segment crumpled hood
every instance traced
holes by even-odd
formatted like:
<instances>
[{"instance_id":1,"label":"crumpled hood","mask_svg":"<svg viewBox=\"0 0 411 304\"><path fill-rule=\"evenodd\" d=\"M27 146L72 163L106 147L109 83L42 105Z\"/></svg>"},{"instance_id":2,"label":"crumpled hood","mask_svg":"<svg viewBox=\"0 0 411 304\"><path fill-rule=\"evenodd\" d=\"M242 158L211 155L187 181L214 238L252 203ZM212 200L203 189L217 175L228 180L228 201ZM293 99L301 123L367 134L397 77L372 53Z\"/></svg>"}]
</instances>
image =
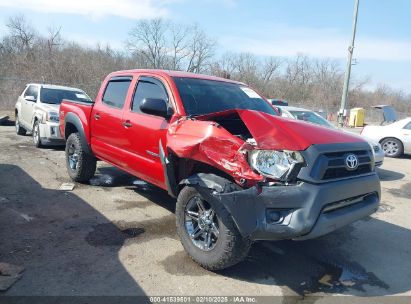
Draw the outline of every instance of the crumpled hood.
<instances>
[{"instance_id":1,"label":"crumpled hood","mask_svg":"<svg viewBox=\"0 0 411 304\"><path fill-rule=\"evenodd\" d=\"M264 176L256 172L250 167L247 151L257 148L252 144L247 142L224 127L221 123L225 117L229 122L235 116L234 120L240 119L256 142L258 149L275 150L287 150L302 151L314 144L365 142L360 138L346 133L317 126L307 123L275 116L260 112L249 110L230 110L221 112L197 116L195 118L183 117L170 122L166 138L167 145L165 150L176 155L181 159L192 160L212 166L230 175L240 185L250 187L256 183L264 180Z\"/></svg>"},{"instance_id":2,"label":"crumpled hood","mask_svg":"<svg viewBox=\"0 0 411 304\"><path fill-rule=\"evenodd\" d=\"M215 117L222 117L237 112L239 116L246 126L255 140L259 149L276 150L288 150L301 151L306 149L310 146L316 144L344 143L363 142L364 140L357 136L343 132L292 119L289 119L278 116L274 116L266 113L250 110L245 110L237 109L202 116L198 119L204 119L211 120Z\"/></svg>"}]
</instances>

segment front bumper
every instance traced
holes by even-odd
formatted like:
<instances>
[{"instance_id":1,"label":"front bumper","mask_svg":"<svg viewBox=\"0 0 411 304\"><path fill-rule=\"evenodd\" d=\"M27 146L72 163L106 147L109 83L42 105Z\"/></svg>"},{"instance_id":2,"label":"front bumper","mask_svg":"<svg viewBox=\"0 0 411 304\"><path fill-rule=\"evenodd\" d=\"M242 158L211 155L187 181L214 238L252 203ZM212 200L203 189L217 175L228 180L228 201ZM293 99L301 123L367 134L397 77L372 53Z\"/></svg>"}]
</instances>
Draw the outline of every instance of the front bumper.
<instances>
[{"instance_id":1,"label":"front bumper","mask_svg":"<svg viewBox=\"0 0 411 304\"><path fill-rule=\"evenodd\" d=\"M378 208L380 197L380 183L377 175L373 173L366 176L319 184L314 184L303 182L298 185L288 186L264 186L259 193L256 187L228 193L220 193L214 192L210 194L202 193L206 200L218 200L231 214L242 236L248 236L253 240L308 239L319 237L367 216L375 212ZM281 214L282 220L278 222L270 222L267 216L267 210L277 211Z\"/></svg>"},{"instance_id":2,"label":"front bumper","mask_svg":"<svg viewBox=\"0 0 411 304\"><path fill-rule=\"evenodd\" d=\"M379 167L382 166L384 160L385 154L383 150L381 148L379 151L375 152L374 151L375 166Z\"/></svg>"},{"instance_id":3,"label":"front bumper","mask_svg":"<svg viewBox=\"0 0 411 304\"><path fill-rule=\"evenodd\" d=\"M44 145L64 145L65 142L63 137L61 136L59 128L59 123L51 122L47 122L45 123L40 123L39 127L40 129L41 143Z\"/></svg>"}]
</instances>

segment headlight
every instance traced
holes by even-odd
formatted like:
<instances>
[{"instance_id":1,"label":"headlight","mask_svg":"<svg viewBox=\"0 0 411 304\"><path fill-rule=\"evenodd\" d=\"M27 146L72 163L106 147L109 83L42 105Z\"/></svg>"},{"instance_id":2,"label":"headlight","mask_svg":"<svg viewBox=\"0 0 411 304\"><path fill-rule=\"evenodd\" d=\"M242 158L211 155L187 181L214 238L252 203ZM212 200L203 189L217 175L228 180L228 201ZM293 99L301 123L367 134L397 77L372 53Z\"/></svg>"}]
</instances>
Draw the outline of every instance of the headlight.
<instances>
[{"instance_id":1,"label":"headlight","mask_svg":"<svg viewBox=\"0 0 411 304\"><path fill-rule=\"evenodd\" d=\"M48 112L46 116L46 121L55 122L59 122L59 114L56 112Z\"/></svg>"},{"instance_id":2,"label":"headlight","mask_svg":"<svg viewBox=\"0 0 411 304\"><path fill-rule=\"evenodd\" d=\"M378 145L374 144L373 147L374 152L377 153L381 150L381 146L379 143Z\"/></svg>"},{"instance_id":3,"label":"headlight","mask_svg":"<svg viewBox=\"0 0 411 304\"><path fill-rule=\"evenodd\" d=\"M254 150L250 152L249 157L250 164L252 167L254 169L264 176L270 177L275 179L284 180L288 173L292 168L295 164L305 162L302 156L299 152L293 151L284 151L262 150Z\"/></svg>"}]
</instances>

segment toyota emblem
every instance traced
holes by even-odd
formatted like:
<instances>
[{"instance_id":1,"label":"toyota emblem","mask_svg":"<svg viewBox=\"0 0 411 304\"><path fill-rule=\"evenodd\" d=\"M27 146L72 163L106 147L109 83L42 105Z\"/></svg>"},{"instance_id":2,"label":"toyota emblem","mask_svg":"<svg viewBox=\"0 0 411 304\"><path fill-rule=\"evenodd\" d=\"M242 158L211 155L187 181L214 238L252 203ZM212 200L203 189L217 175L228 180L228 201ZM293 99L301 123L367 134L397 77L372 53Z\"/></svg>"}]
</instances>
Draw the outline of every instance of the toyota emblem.
<instances>
[{"instance_id":1,"label":"toyota emblem","mask_svg":"<svg viewBox=\"0 0 411 304\"><path fill-rule=\"evenodd\" d=\"M357 169L358 165L358 159L355 154L350 154L346 157L345 164L347 169L349 170L353 170Z\"/></svg>"}]
</instances>

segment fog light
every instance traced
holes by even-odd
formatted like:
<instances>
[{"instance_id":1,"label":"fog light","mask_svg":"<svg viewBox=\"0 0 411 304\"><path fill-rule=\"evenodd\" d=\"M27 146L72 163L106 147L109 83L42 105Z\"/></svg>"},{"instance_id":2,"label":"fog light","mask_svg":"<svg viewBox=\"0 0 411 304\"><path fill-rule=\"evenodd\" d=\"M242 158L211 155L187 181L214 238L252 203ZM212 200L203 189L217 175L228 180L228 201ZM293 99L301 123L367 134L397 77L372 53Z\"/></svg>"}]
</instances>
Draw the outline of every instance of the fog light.
<instances>
[{"instance_id":1,"label":"fog light","mask_svg":"<svg viewBox=\"0 0 411 304\"><path fill-rule=\"evenodd\" d=\"M266 211L266 215L267 223L278 223L282 222L283 218L281 211L277 210L269 209Z\"/></svg>"}]
</instances>

